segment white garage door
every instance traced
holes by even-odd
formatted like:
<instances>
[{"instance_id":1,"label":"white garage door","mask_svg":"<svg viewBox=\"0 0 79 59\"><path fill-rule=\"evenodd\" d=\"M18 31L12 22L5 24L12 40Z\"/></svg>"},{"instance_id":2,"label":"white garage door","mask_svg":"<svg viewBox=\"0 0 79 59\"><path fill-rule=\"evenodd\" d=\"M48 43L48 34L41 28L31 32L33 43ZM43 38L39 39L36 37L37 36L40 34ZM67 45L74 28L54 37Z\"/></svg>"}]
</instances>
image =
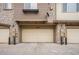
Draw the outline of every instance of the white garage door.
<instances>
[{"instance_id":1,"label":"white garage door","mask_svg":"<svg viewBox=\"0 0 79 59\"><path fill-rule=\"evenodd\" d=\"M53 42L53 29L22 29L22 42Z\"/></svg>"},{"instance_id":2,"label":"white garage door","mask_svg":"<svg viewBox=\"0 0 79 59\"><path fill-rule=\"evenodd\" d=\"M79 43L79 29L67 29L67 35L68 43Z\"/></svg>"},{"instance_id":3,"label":"white garage door","mask_svg":"<svg viewBox=\"0 0 79 59\"><path fill-rule=\"evenodd\" d=\"M8 43L9 33L9 29L0 29L0 43Z\"/></svg>"}]
</instances>

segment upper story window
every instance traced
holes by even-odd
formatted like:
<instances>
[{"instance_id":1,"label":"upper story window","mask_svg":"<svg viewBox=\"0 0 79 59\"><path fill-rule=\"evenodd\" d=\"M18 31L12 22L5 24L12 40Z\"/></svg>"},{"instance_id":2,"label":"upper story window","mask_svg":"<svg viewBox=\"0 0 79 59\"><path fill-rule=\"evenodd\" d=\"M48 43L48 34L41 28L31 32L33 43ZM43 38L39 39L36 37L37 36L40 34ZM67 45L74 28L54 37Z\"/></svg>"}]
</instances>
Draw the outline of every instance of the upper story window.
<instances>
[{"instance_id":1,"label":"upper story window","mask_svg":"<svg viewBox=\"0 0 79 59\"><path fill-rule=\"evenodd\" d=\"M24 3L24 9L39 9L37 7L37 3Z\"/></svg>"},{"instance_id":2,"label":"upper story window","mask_svg":"<svg viewBox=\"0 0 79 59\"><path fill-rule=\"evenodd\" d=\"M79 3L64 3L63 6L63 12L79 12Z\"/></svg>"},{"instance_id":3,"label":"upper story window","mask_svg":"<svg viewBox=\"0 0 79 59\"><path fill-rule=\"evenodd\" d=\"M4 9L12 9L12 4L10 3L4 3Z\"/></svg>"},{"instance_id":4,"label":"upper story window","mask_svg":"<svg viewBox=\"0 0 79 59\"><path fill-rule=\"evenodd\" d=\"M39 11L39 9L37 7L37 3L24 3L24 7L23 12L26 13L38 13Z\"/></svg>"}]
</instances>

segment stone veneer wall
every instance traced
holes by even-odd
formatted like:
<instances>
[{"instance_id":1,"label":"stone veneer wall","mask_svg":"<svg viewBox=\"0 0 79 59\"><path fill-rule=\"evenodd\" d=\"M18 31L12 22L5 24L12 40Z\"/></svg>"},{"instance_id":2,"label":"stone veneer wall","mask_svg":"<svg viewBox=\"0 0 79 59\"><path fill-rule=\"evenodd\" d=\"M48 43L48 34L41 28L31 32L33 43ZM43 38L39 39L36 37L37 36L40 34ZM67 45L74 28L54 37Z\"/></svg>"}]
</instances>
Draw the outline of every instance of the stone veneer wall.
<instances>
[{"instance_id":1,"label":"stone veneer wall","mask_svg":"<svg viewBox=\"0 0 79 59\"><path fill-rule=\"evenodd\" d=\"M10 35L11 41L13 41L13 37L16 33L16 42L19 43L20 41L20 30L19 26L16 21L16 19L14 19L14 9L15 5L13 3L12 6L13 9L9 10L5 10L3 7L3 4L1 2L0 7L0 23L8 25L10 25ZM53 8L53 15L55 15L55 4L51 4L51 5ZM55 20L55 16L53 16L51 20L52 20L51 22L52 24L53 20ZM14 28L13 26L14 23ZM49 19L48 21L50 21ZM16 32L15 30L16 28Z\"/></svg>"},{"instance_id":2,"label":"stone veneer wall","mask_svg":"<svg viewBox=\"0 0 79 59\"><path fill-rule=\"evenodd\" d=\"M9 30L10 34L9 34L12 41L13 41L12 38L13 37L12 32L13 32L12 29L14 29L15 27L16 30L15 34L16 32L17 34L16 33L17 38L16 36L17 41L16 39L17 43L19 42L19 27L15 20L13 19L14 15L14 10L13 9L9 10L7 10L3 8L3 4L1 2L0 5L0 23L3 24L10 25L10 32ZM15 25L16 26L13 28L12 26L14 23ZM13 8L13 5L12 6Z\"/></svg>"}]
</instances>

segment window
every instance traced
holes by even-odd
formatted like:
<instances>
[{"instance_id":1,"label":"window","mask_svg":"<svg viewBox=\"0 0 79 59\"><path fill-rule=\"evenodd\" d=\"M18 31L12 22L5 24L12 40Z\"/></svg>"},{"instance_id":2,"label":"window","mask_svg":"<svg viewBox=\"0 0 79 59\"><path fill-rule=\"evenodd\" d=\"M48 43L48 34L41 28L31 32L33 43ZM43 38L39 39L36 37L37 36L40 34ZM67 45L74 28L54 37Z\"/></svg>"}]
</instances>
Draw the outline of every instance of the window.
<instances>
[{"instance_id":1,"label":"window","mask_svg":"<svg viewBox=\"0 0 79 59\"><path fill-rule=\"evenodd\" d=\"M24 3L24 6L23 13L27 14L25 13L36 13L36 15L39 11L39 9L37 7L37 3Z\"/></svg>"},{"instance_id":2,"label":"window","mask_svg":"<svg viewBox=\"0 0 79 59\"><path fill-rule=\"evenodd\" d=\"M10 3L4 3L4 9L12 9L12 4Z\"/></svg>"},{"instance_id":3,"label":"window","mask_svg":"<svg viewBox=\"0 0 79 59\"><path fill-rule=\"evenodd\" d=\"M79 12L79 3L64 3L63 6L63 12Z\"/></svg>"},{"instance_id":4,"label":"window","mask_svg":"<svg viewBox=\"0 0 79 59\"><path fill-rule=\"evenodd\" d=\"M37 9L37 3L24 3L24 9Z\"/></svg>"}]
</instances>

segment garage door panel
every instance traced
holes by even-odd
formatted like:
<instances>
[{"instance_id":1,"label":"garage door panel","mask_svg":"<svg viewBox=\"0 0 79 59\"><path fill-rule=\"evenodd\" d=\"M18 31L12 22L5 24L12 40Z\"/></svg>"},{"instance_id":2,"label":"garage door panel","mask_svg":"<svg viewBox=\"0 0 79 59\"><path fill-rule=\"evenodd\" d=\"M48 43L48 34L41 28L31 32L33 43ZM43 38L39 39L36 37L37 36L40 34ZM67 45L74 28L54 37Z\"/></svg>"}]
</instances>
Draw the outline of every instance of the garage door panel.
<instances>
[{"instance_id":1,"label":"garage door panel","mask_svg":"<svg viewBox=\"0 0 79 59\"><path fill-rule=\"evenodd\" d=\"M0 43L8 43L9 33L9 29L0 29Z\"/></svg>"},{"instance_id":2,"label":"garage door panel","mask_svg":"<svg viewBox=\"0 0 79 59\"><path fill-rule=\"evenodd\" d=\"M53 29L22 29L22 42L53 42Z\"/></svg>"},{"instance_id":3,"label":"garage door panel","mask_svg":"<svg viewBox=\"0 0 79 59\"><path fill-rule=\"evenodd\" d=\"M67 29L67 35L68 43L79 43L79 29Z\"/></svg>"}]
</instances>

